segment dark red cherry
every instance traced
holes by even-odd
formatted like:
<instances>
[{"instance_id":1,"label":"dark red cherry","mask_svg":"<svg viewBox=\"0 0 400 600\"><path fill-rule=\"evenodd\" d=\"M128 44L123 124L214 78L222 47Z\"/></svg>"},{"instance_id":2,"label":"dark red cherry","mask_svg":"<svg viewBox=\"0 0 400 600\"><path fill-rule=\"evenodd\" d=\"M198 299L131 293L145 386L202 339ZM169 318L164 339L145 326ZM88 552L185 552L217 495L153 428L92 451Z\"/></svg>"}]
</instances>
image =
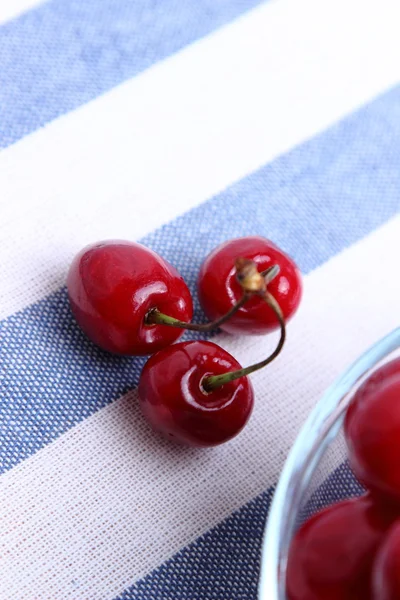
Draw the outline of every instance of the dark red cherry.
<instances>
[{"instance_id":1,"label":"dark red cherry","mask_svg":"<svg viewBox=\"0 0 400 600\"><path fill-rule=\"evenodd\" d=\"M400 521L393 525L382 544L376 557L373 569L373 600L399 600L400 596Z\"/></svg>"},{"instance_id":2,"label":"dark red cherry","mask_svg":"<svg viewBox=\"0 0 400 600\"><path fill-rule=\"evenodd\" d=\"M344 501L331 506L317 513L304 523L293 539L289 553L287 569L287 600L371 600L372 563L387 531L399 514L398 510L376 503L372 497L368 494L358 498Z\"/></svg>"},{"instance_id":3,"label":"dark red cherry","mask_svg":"<svg viewBox=\"0 0 400 600\"><path fill-rule=\"evenodd\" d=\"M253 406L253 389L248 377L242 377L206 393L201 385L208 375L217 375L241 368L238 362L227 352L212 342L206 341L189 341L172 345L153 355L146 364L141 375L138 389L141 409L153 428L169 438L181 443L193 446L212 446L223 443L237 435L249 419Z\"/></svg>"},{"instance_id":4,"label":"dark red cherry","mask_svg":"<svg viewBox=\"0 0 400 600\"><path fill-rule=\"evenodd\" d=\"M192 314L192 299L187 285L174 267L154 252L140 244L126 241L104 241L84 248L74 259L69 270L67 281L69 299L73 313L78 323L89 338L102 348L110 352L126 355L144 355L153 353L170 344L182 335L182 329L157 324L147 325L145 319L148 312L155 308L171 316L184 321L190 321Z\"/></svg>"},{"instance_id":5,"label":"dark red cherry","mask_svg":"<svg viewBox=\"0 0 400 600\"><path fill-rule=\"evenodd\" d=\"M253 259L261 272L275 265L279 267L279 273L268 285L268 292L273 295L280 307L286 321L291 318L297 309L301 299L302 291L301 275L296 265L291 258L270 241L260 236L251 236L227 241L216 248L210 253L201 266L198 279L198 293L201 305L209 319L214 320L225 314L243 296L243 290L236 277L235 261L239 258ZM275 313L258 295L254 294L229 320L221 325L221 329L234 334L264 334L279 328L279 323Z\"/></svg>"},{"instance_id":6,"label":"dark red cherry","mask_svg":"<svg viewBox=\"0 0 400 600\"><path fill-rule=\"evenodd\" d=\"M360 387L356 392L350 403L345 416L344 428L350 464L354 472L363 484L376 494L385 496L400 502L400 357L376 370Z\"/></svg>"}]
</instances>

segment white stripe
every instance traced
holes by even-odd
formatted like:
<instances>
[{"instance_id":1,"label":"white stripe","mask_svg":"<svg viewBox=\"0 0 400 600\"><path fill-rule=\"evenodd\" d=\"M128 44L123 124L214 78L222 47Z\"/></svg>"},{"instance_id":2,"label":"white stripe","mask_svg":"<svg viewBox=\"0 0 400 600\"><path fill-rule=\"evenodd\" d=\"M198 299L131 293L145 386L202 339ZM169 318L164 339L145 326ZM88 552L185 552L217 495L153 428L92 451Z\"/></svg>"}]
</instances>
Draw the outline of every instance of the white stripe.
<instances>
[{"instance_id":1,"label":"white stripe","mask_svg":"<svg viewBox=\"0 0 400 600\"><path fill-rule=\"evenodd\" d=\"M0 0L0 25L5 22L19 16L24 12L29 10L40 4L44 4L44 0Z\"/></svg>"},{"instance_id":2,"label":"white stripe","mask_svg":"<svg viewBox=\"0 0 400 600\"><path fill-rule=\"evenodd\" d=\"M65 271L73 254L86 243L112 237L136 239L217 192L288 149L320 131L400 80L400 49L397 22L397 0L365 1L279 0L260 7L113 90L20 141L0 154L1 253L0 319L52 291L64 281Z\"/></svg>"},{"instance_id":3,"label":"white stripe","mask_svg":"<svg viewBox=\"0 0 400 600\"><path fill-rule=\"evenodd\" d=\"M23 598L47 600L94 600L110 598L276 481L285 456L302 422L335 376L366 347L398 324L399 281L393 275L397 270L400 222L398 217L313 272L305 279L305 294L301 309L289 328L287 348L274 365L253 376L256 394L255 411L248 426L235 440L219 448L204 450L187 450L162 441L150 431L139 413L134 392L102 410L0 478L0 557L0 589L7 590L7 598ZM254 361L267 352L273 342L260 338L237 338L221 336L218 341L239 358Z\"/></svg>"}]
</instances>

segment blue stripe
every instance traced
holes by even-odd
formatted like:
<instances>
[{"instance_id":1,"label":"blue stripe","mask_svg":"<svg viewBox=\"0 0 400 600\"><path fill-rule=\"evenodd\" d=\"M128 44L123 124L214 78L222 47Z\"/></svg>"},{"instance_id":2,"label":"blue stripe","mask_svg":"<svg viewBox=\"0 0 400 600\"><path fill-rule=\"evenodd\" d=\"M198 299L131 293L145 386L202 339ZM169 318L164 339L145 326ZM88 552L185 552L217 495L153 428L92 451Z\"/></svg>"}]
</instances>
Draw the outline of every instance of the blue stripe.
<instances>
[{"instance_id":1,"label":"blue stripe","mask_svg":"<svg viewBox=\"0 0 400 600\"><path fill-rule=\"evenodd\" d=\"M256 599L260 559L260 550L265 521L273 492L272 488L233 514L190 545L186 547L148 576L139 581L114 600L251 600Z\"/></svg>"},{"instance_id":2,"label":"blue stripe","mask_svg":"<svg viewBox=\"0 0 400 600\"><path fill-rule=\"evenodd\" d=\"M195 293L195 281L201 259L217 244L223 240L242 235L261 234L270 237L294 256L303 272L307 273L387 220L399 210L400 171L398 167L398 150L400 138L400 86L323 134L259 170L214 198L141 240L178 267ZM0 323L0 375L1 393L0 416L0 448L1 470L9 469L88 416L114 400L137 383L143 360L113 357L95 348L81 333L70 314L65 291L63 289ZM200 318L198 306L196 318Z\"/></svg>"},{"instance_id":3,"label":"blue stripe","mask_svg":"<svg viewBox=\"0 0 400 600\"><path fill-rule=\"evenodd\" d=\"M316 490L306 502L299 514L297 525L300 526L307 518L331 504L339 502L345 499L362 495L366 491L355 477L351 470L347 458L338 468L334 470ZM315 476L322 477L324 461L323 460ZM342 452L344 455L344 448ZM338 447L337 441L336 446Z\"/></svg>"},{"instance_id":4,"label":"blue stripe","mask_svg":"<svg viewBox=\"0 0 400 600\"><path fill-rule=\"evenodd\" d=\"M5 147L57 117L87 102L199 38L235 18L243 12L259 4L261 0L198 0L194 2L190 0L137 0L129 2L125 0L52 0L0 27L0 112L1 116L0 147Z\"/></svg>"},{"instance_id":5,"label":"blue stripe","mask_svg":"<svg viewBox=\"0 0 400 600\"><path fill-rule=\"evenodd\" d=\"M274 489L270 488L212 529L193 543L183 549L172 558L133 585L115 600L159 600L163 599L186 600L256 600L260 565L261 546L266 518ZM345 462L330 475L312 496L306 506L305 518L331 503L362 493L362 489L355 479Z\"/></svg>"}]
</instances>

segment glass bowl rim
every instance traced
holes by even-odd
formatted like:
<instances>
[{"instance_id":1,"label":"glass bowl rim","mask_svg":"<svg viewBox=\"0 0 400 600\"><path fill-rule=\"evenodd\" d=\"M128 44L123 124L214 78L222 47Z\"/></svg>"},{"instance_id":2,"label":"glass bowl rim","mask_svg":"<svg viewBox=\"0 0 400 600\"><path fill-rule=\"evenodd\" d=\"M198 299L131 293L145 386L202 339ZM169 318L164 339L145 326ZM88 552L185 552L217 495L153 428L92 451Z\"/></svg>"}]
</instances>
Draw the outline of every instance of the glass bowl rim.
<instances>
[{"instance_id":1,"label":"glass bowl rim","mask_svg":"<svg viewBox=\"0 0 400 600\"><path fill-rule=\"evenodd\" d=\"M381 360L400 347L400 326L375 343L348 367L327 389L315 406L299 431L283 466L270 508L264 532L261 555L260 576L258 586L258 600L280 600L279 572L281 568L280 559L280 544L284 527L294 527L292 512L297 500L300 500L301 494L330 442L335 438L340 428L346 404L342 405L342 400L360 379Z\"/></svg>"}]
</instances>

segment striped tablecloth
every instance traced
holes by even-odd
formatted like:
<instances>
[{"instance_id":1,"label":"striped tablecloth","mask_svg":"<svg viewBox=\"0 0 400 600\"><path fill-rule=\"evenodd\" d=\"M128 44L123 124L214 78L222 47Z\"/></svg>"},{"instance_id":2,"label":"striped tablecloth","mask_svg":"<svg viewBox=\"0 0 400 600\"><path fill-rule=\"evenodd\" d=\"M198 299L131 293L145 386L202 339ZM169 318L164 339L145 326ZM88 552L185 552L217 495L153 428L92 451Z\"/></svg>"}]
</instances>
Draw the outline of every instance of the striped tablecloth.
<instances>
[{"instance_id":1,"label":"striped tablecloth","mask_svg":"<svg viewBox=\"0 0 400 600\"><path fill-rule=\"evenodd\" d=\"M250 600L256 598L262 536L268 506L287 452L306 416L335 376L366 347L399 324L400 186L400 48L397 0L270 0L1 0L0 5L0 504L0 600ZM144 360L114 357L97 349L84 337L71 316L65 289L65 275L73 255L86 244L108 238L139 240L164 256L180 270L195 294L196 273L204 256L222 240L252 234L268 236L294 257L304 274L304 297L300 310L289 326L286 350L272 366L252 376L256 395L255 409L248 427L234 440L215 449L197 450L173 446L153 434L139 413L135 388ZM235 337L219 334L214 339L247 365L265 355L275 341L273 337ZM195 319L203 318L197 303Z\"/></svg>"}]
</instances>

